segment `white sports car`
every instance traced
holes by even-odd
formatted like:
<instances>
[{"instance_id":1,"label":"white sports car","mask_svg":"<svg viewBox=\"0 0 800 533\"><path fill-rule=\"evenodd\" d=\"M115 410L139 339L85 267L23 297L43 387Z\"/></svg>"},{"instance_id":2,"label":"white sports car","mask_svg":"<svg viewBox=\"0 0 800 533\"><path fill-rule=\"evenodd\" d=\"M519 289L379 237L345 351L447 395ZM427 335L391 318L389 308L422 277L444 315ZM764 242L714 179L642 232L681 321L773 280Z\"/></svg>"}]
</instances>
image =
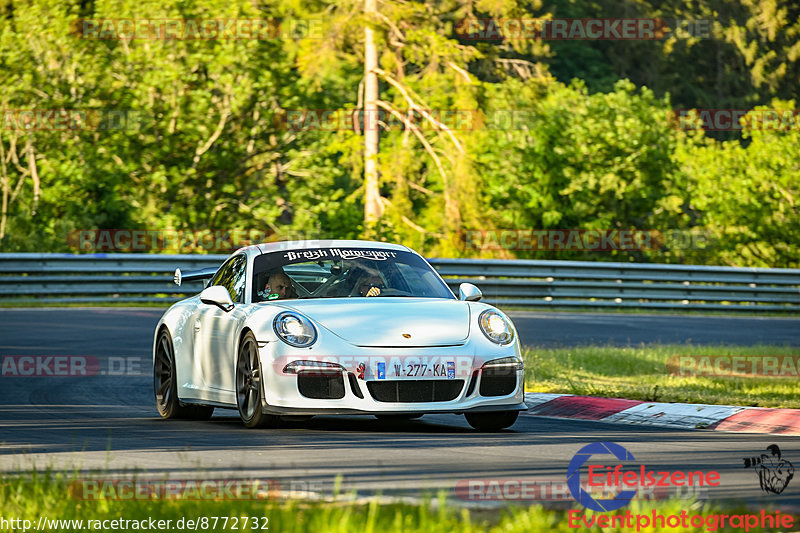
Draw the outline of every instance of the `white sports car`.
<instances>
[{"instance_id":1,"label":"white sports car","mask_svg":"<svg viewBox=\"0 0 800 533\"><path fill-rule=\"evenodd\" d=\"M175 282L204 279L207 287L198 295L176 303L165 312L155 330L153 355L155 400L161 417L207 419L216 407L237 409L246 427L262 427L276 424L282 418L296 419L319 415L375 415L381 418L416 418L429 413L465 414L467 422L478 430L496 431L513 425L523 405L523 366L517 334L510 319L494 307L478 302L482 294L473 284L461 284L458 299L424 258L405 246L367 241L299 241L254 245L236 251L219 268L175 274Z\"/></svg>"}]
</instances>

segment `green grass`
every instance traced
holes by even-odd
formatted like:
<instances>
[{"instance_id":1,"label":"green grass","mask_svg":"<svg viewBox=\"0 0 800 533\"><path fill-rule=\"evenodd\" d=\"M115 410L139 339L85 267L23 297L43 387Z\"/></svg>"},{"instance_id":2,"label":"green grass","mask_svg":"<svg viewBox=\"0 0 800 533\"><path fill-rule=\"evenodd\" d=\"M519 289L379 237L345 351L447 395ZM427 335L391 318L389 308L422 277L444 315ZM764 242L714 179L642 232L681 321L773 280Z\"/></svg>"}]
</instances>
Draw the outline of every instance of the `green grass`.
<instances>
[{"instance_id":1,"label":"green grass","mask_svg":"<svg viewBox=\"0 0 800 533\"><path fill-rule=\"evenodd\" d=\"M171 499L131 501L109 500L86 501L73 499L69 490L70 479L62 474L45 473L40 474L0 477L0 516L7 520L13 518L27 519L37 524L40 516L63 520L139 520L150 517L156 520L173 520L171 530L176 530L174 524L182 518L220 517L216 529L197 527L202 531L222 531L222 517L259 517L259 530L265 523L262 517L268 518L268 531L287 533L315 532L406 533L466 533L481 532L504 533L548 531L557 532L576 531L568 525L567 509L547 509L540 505L512 507L492 511L470 510L452 505L441 494L437 499L418 504L412 504L346 501L312 502L293 500L249 501L183 501ZM662 514L680 514L681 510L703 516L724 511L719 505L685 500L671 500L658 502L636 501L616 513L630 512L645 514L656 510ZM48 531L75 531L71 528L49 528ZM741 506L725 513L745 512ZM240 521L238 531L254 530L244 528ZM226 530L233 530L232 518ZM621 531L617 528L608 528L603 531ZM595 513L584 511L588 518ZM728 527L719 531L735 531Z\"/></svg>"},{"instance_id":2,"label":"green grass","mask_svg":"<svg viewBox=\"0 0 800 533\"><path fill-rule=\"evenodd\" d=\"M666 363L670 357L684 355L799 355L800 348L761 345L749 347L731 346L649 345L636 347L616 347L530 348L523 352L526 368L526 391L626 398L648 401L698 403L785 408L800 408L800 386L796 377L727 377L677 376L668 374Z\"/></svg>"}]
</instances>

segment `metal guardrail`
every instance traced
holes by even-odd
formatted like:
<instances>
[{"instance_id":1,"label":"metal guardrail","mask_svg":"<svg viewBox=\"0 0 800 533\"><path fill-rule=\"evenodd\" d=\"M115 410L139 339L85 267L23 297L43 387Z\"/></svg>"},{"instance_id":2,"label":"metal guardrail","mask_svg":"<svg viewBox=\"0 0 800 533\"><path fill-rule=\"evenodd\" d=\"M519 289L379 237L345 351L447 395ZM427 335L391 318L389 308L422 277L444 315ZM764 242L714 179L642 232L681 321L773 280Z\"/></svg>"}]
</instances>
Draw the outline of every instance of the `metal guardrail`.
<instances>
[{"instance_id":1,"label":"metal guardrail","mask_svg":"<svg viewBox=\"0 0 800 533\"><path fill-rule=\"evenodd\" d=\"M755 312L800 311L800 270L626 263L603 263L571 261L448 259L430 259L431 263L455 291L461 282L470 282L480 287L487 302L498 306L528 308L559 307L603 308L693 309ZM79 255L59 254L0 254L0 304L29 303L119 303L170 302L197 293L202 289L202 282L191 282L178 287L171 282L175 267L187 270L219 266L227 255L176 255L112 254Z\"/></svg>"}]
</instances>

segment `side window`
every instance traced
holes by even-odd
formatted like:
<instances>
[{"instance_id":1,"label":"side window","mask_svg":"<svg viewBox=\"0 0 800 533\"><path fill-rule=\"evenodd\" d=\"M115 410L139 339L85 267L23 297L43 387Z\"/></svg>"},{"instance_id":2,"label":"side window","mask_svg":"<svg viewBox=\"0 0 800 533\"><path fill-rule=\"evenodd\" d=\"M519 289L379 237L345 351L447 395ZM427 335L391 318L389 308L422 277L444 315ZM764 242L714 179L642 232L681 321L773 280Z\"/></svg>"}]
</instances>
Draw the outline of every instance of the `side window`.
<instances>
[{"instance_id":1,"label":"side window","mask_svg":"<svg viewBox=\"0 0 800 533\"><path fill-rule=\"evenodd\" d=\"M231 295L231 299L235 302L242 302L244 293L246 277L246 257L243 255L237 255L225 263L215 275L212 279L210 285L220 285L225 287Z\"/></svg>"},{"instance_id":2,"label":"side window","mask_svg":"<svg viewBox=\"0 0 800 533\"><path fill-rule=\"evenodd\" d=\"M221 280L226 278L230 276L230 272L232 268L232 265L236 258L231 258L223 264L211 279L208 286L222 285Z\"/></svg>"}]
</instances>

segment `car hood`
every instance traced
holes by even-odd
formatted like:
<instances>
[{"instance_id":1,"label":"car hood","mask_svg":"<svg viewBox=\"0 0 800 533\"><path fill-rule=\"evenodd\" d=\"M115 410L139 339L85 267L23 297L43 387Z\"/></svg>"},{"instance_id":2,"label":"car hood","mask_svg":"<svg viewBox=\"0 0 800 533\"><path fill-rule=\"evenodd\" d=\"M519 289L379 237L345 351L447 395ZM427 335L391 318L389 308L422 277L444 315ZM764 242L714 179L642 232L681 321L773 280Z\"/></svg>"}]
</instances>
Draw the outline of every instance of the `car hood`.
<instances>
[{"instance_id":1,"label":"car hood","mask_svg":"<svg viewBox=\"0 0 800 533\"><path fill-rule=\"evenodd\" d=\"M282 307L296 310L349 343L359 346L378 347L450 346L464 344L469 336L470 320L470 311L468 303L455 300L420 298L338 298L334 299L296 300L281 302Z\"/></svg>"}]
</instances>

